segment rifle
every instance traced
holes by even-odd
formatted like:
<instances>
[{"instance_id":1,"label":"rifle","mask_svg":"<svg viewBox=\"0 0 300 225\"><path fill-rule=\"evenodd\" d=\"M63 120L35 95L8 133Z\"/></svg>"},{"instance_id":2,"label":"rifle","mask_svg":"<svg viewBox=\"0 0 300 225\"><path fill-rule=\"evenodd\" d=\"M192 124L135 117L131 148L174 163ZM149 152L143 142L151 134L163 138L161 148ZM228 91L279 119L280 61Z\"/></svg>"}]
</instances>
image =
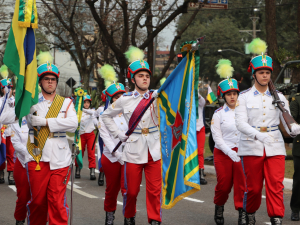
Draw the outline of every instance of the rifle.
<instances>
[{"instance_id":1,"label":"rifle","mask_svg":"<svg viewBox=\"0 0 300 225\"><path fill-rule=\"evenodd\" d=\"M268 84L269 89L274 99L272 103L273 104L282 112L283 119L284 119L290 131L291 131L291 125L295 123L296 125L297 123L289 113L284 107L285 106L284 102L280 100L280 99L273 83L271 79L270 80Z\"/></svg>"}]
</instances>

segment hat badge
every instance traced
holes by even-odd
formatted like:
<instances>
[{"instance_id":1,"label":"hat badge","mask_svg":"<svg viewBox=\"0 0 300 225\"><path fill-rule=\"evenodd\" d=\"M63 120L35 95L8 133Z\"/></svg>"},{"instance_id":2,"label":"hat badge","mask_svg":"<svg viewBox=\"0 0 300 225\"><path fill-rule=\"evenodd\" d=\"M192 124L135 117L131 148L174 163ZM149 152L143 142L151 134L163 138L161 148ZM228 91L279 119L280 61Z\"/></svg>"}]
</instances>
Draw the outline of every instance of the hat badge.
<instances>
[{"instance_id":1,"label":"hat badge","mask_svg":"<svg viewBox=\"0 0 300 225\"><path fill-rule=\"evenodd\" d=\"M144 69L146 67L145 63L142 59L140 62L140 64Z\"/></svg>"},{"instance_id":2,"label":"hat badge","mask_svg":"<svg viewBox=\"0 0 300 225\"><path fill-rule=\"evenodd\" d=\"M47 65L47 69L50 70L52 70L52 66L51 65Z\"/></svg>"}]
</instances>

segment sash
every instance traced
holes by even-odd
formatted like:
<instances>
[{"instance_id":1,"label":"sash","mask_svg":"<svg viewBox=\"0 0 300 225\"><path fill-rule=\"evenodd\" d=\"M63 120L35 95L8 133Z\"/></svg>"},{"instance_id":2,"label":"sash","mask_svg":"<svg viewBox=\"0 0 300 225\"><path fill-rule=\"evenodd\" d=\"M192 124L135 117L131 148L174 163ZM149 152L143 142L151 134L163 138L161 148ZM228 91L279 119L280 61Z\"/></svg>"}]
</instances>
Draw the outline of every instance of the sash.
<instances>
[{"instance_id":1,"label":"sash","mask_svg":"<svg viewBox=\"0 0 300 225\"><path fill-rule=\"evenodd\" d=\"M40 154L38 155L34 155L33 153L34 145L35 144L30 142L30 137L28 138L27 147L29 153L34 159L38 164L35 170L40 170L39 162L42 156L42 151L44 147L45 143L48 138L50 131L49 127L47 126L42 126L38 134L38 147L40 150ZM56 118L58 115L64 102L65 98L58 95L55 95L55 97L51 105L45 118Z\"/></svg>"}]
</instances>

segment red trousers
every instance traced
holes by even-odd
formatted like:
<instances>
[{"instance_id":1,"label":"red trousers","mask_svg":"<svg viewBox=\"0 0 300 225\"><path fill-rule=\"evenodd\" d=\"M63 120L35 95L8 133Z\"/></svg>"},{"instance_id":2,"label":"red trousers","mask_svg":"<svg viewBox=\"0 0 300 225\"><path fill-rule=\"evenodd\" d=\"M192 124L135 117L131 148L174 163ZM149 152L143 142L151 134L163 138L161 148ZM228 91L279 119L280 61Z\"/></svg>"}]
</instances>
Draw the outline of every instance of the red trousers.
<instances>
[{"instance_id":1,"label":"red trousers","mask_svg":"<svg viewBox=\"0 0 300 225\"><path fill-rule=\"evenodd\" d=\"M118 194L121 188L121 170L122 166L119 162L115 162L113 163L103 154L101 158L101 162L102 166L106 179L106 188L105 193L104 210L107 212L112 212L116 210L117 204L117 200Z\"/></svg>"},{"instance_id":2,"label":"red trousers","mask_svg":"<svg viewBox=\"0 0 300 225\"><path fill-rule=\"evenodd\" d=\"M263 156L245 156L241 157L244 171L246 178L246 191L244 195L244 208L248 213L252 213L256 212L259 208L261 204L263 182L265 178L266 199L267 209L269 217L283 217L285 209L283 199L283 191L284 187L283 183L285 170L285 155L280 155L269 157Z\"/></svg>"},{"instance_id":3,"label":"red trousers","mask_svg":"<svg viewBox=\"0 0 300 225\"><path fill-rule=\"evenodd\" d=\"M82 150L82 156L83 158L84 154L86 146L87 146L88 158L89 164L89 168L96 168L95 148L96 144L96 142L94 148L92 149L95 138L95 135L93 131L90 133L85 133L81 135L80 135ZM77 168L78 166L76 161L75 159L75 164Z\"/></svg>"},{"instance_id":4,"label":"red trousers","mask_svg":"<svg viewBox=\"0 0 300 225\"><path fill-rule=\"evenodd\" d=\"M9 171L13 171L14 169L14 156L15 158L14 153L15 151L13 146L11 142L11 137L9 136L7 137L6 138L6 154L7 168L7 172ZM4 170L6 166L6 162L5 162L0 166L0 170Z\"/></svg>"},{"instance_id":5,"label":"red trousers","mask_svg":"<svg viewBox=\"0 0 300 225\"><path fill-rule=\"evenodd\" d=\"M27 219L27 223L31 225L43 225L47 223L47 211L49 216L49 225L56 225L58 224L63 225L63 224L67 225L68 223L69 209L67 204L66 193L66 185L63 183L67 175L68 167L63 168L54 170L50 170L49 162L39 162L41 170L37 171L35 169L37 165L36 161L31 161L26 164L27 174L30 186L31 198L27 204L28 214ZM70 172L69 174L67 184L70 176Z\"/></svg>"},{"instance_id":6,"label":"red trousers","mask_svg":"<svg viewBox=\"0 0 300 225\"><path fill-rule=\"evenodd\" d=\"M198 153L199 169L204 169L204 154L205 138L205 126L203 126L200 131L197 131L197 137Z\"/></svg>"},{"instance_id":7,"label":"red trousers","mask_svg":"<svg viewBox=\"0 0 300 225\"><path fill-rule=\"evenodd\" d=\"M14 176L15 184L17 191L17 198L14 216L16 220L20 221L25 220L27 212L27 208L26 205L28 201L29 201L31 197L27 174L26 169L25 169L17 158L15 163L14 166L14 173L13 171Z\"/></svg>"},{"instance_id":8,"label":"red trousers","mask_svg":"<svg viewBox=\"0 0 300 225\"><path fill-rule=\"evenodd\" d=\"M217 184L215 188L214 204L221 206L226 203L233 186L234 189L234 203L236 211L243 208L243 201L244 193L246 189L245 184L245 179L241 162L234 162L226 155L220 150L214 147L214 165L216 170L217 180ZM233 148L232 150L237 151L237 148Z\"/></svg>"},{"instance_id":9,"label":"red trousers","mask_svg":"<svg viewBox=\"0 0 300 225\"><path fill-rule=\"evenodd\" d=\"M123 208L123 213L125 218L130 218L135 216L136 212L136 203L138 194L140 190L140 186L142 179L142 170L144 169L145 176L146 182L146 203L148 219L149 224L153 220L161 222L161 193L162 183L161 164L161 160L160 160L154 162L152 158L150 153L148 151L148 163L142 164L137 164L126 162L122 168L122 173L124 177L122 179Z\"/></svg>"}]
</instances>

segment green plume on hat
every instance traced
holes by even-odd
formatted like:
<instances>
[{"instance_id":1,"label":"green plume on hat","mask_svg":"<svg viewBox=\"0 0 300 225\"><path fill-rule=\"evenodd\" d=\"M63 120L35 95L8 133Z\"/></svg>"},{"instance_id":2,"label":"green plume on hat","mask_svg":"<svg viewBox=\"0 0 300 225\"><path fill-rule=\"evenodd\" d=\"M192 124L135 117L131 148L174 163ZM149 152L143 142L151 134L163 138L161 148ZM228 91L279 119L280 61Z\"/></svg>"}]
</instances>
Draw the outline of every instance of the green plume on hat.
<instances>
[{"instance_id":1,"label":"green plume on hat","mask_svg":"<svg viewBox=\"0 0 300 225\"><path fill-rule=\"evenodd\" d=\"M39 66L46 63L53 63L53 56L49 53L51 52L44 52L40 51L39 55L36 57L38 62L37 61L38 66Z\"/></svg>"},{"instance_id":2,"label":"green plume on hat","mask_svg":"<svg viewBox=\"0 0 300 225\"><path fill-rule=\"evenodd\" d=\"M267 46L266 42L260 39L260 38L256 38L252 40L248 47L249 51L254 54L260 55L265 53L266 52Z\"/></svg>"},{"instance_id":3,"label":"green plume on hat","mask_svg":"<svg viewBox=\"0 0 300 225\"><path fill-rule=\"evenodd\" d=\"M219 63L216 65L217 70L216 71L218 75L222 78L228 78L232 77L234 69L232 66L232 64L230 60L226 59L221 59L217 62Z\"/></svg>"},{"instance_id":4,"label":"green plume on hat","mask_svg":"<svg viewBox=\"0 0 300 225\"><path fill-rule=\"evenodd\" d=\"M136 47L132 46L130 46L128 50L124 53L126 58L127 58L128 62L131 63L138 60L143 60L144 58L144 52L140 49Z\"/></svg>"},{"instance_id":5,"label":"green plume on hat","mask_svg":"<svg viewBox=\"0 0 300 225\"><path fill-rule=\"evenodd\" d=\"M108 88L113 82L117 82L118 78L115 76L117 75L114 69L111 65L107 64L106 64L103 66L99 69L98 68L98 72L100 75L105 81L105 87Z\"/></svg>"},{"instance_id":6,"label":"green plume on hat","mask_svg":"<svg viewBox=\"0 0 300 225\"><path fill-rule=\"evenodd\" d=\"M0 73L3 78L7 78L9 73L8 71L8 67L6 65L2 65L0 69Z\"/></svg>"}]
</instances>

